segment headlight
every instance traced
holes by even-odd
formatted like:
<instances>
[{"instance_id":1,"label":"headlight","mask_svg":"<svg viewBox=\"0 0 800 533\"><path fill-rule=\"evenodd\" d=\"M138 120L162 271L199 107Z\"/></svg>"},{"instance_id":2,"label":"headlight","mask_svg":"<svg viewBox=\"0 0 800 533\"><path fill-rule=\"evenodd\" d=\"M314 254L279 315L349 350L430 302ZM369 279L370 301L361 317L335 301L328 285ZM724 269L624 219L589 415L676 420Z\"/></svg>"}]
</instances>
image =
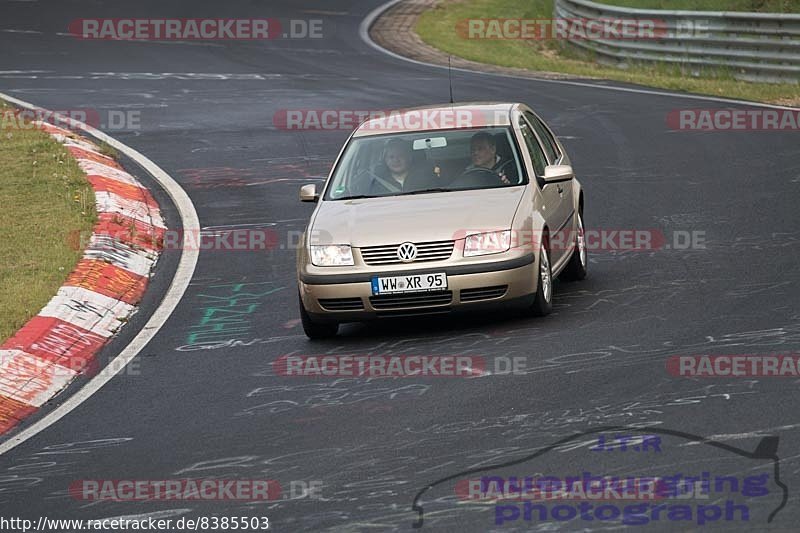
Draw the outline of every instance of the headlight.
<instances>
[{"instance_id":1,"label":"headlight","mask_svg":"<svg viewBox=\"0 0 800 533\"><path fill-rule=\"evenodd\" d=\"M511 230L476 234L467 236L465 240L464 253L465 257L477 256L490 254L501 253L509 250L511 242Z\"/></svg>"},{"instance_id":2,"label":"headlight","mask_svg":"<svg viewBox=\"0 0 800 533\"><path fill-rule=\"evenodd\" d=\"M310 249L312 264L316 266L350 266L354 265L351 247L350 245L311 245Z\"/></svg>"}]
</instances>

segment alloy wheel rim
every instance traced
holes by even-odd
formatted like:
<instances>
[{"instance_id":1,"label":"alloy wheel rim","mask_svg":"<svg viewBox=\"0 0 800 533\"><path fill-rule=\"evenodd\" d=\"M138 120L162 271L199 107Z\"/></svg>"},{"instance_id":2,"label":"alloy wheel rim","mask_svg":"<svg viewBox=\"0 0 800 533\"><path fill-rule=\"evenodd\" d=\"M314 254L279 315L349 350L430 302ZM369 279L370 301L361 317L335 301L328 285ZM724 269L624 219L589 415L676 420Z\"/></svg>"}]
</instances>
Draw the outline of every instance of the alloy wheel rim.
<instances>
[{"instance_id":1,"label":"alloy wheel rim","mask_svg":"<svg viewBox=\"0 0 800 533\"><path fill-rule=\"evenodd\" d=\"M545 301L549 302L551 297L551 285L549 259L547 252L543 244L540 251L540 278L541 280L543 293Z\"/></svg>"},{"instance_id":2,"label":"alloy wheel rim","mask_svg":"<svg viewBox=\"0 0 800 533\"><path fill-rule=\"evenodd\" d=\"M582 266L586 268L587 258L587 253L585 239L585 234L583 225L582 221L582 217L579 213L578 218L578 231L577 242L579 254L580 261Z\"/></svg>"}]
</instances>

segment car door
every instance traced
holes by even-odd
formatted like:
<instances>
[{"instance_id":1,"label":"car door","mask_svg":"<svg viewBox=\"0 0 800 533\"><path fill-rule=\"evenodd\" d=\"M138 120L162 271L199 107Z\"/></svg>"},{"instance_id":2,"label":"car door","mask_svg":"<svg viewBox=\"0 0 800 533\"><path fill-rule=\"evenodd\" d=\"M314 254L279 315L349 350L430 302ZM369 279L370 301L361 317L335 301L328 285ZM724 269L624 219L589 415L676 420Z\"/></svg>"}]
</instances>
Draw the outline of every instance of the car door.
<instances>
[{"instance_id":1,"label":"car door","mask_svg":"<svg viewBox=\"0 0 800 533\"><path fill-rule=\"evenodd\" d=\"M546 156L531 126L524 117L520 115L518 125L533 166L534 176L531 176L531 181L536 181L541 191L543 203L542 214L551 232L551 240L550 253L551 265L555 264L564 254L563 246L553 246L552 233L561 227L564 222L563 218L562 199L555 184L546 184L542 178L544 170L548 163Z\"/></svg>"},{"instance_id":2,"label":"car door","mask_svg":"<svg viewBox=\"0 0 800 533\"><path fill-rule=\"evenodd\" d=\"M559 217L561 221L557 231L554 227L554 244L568 254L575 240L574 211L573 184L570 178L553 184L560 196ZM562 152L552 133L538 116L526 110L522 113L535 132L543 148L549 165L561 165L564 157Z\"/></svg>"}]
</instances>

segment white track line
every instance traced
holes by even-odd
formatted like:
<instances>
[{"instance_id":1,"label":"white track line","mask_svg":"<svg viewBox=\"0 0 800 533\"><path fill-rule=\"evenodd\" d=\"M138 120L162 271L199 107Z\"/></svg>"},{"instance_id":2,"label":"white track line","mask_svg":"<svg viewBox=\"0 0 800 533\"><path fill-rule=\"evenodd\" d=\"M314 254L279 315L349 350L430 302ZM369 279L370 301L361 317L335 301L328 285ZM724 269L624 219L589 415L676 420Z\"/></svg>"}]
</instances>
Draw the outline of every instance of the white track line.
<instances>
[{"instance_id":1,"label":"white track line","mask_svg":"<svg viewBox=\"0 0 800 533\"><path fill-rule=\"evenodd\" d=\"M195 269L199 254L197 247L185 246L172 281L162 301L147 323L122 351L97 375L60 405L37 422L0 444L0 455L6 453L44 430L68 414L100 389L134 358L152 339L168 319L187 290ZM118 150L133 160L148 172L168 194L178 209L185 237L198 234L200 230L198 217L195 208L187 194L175 180L149 159L137 151L96 129L80 122L55 114L59 120L78 128ZM38 107L0 92L0 98L18 106L32 110L42 110Z\"/></svg>"},{"instance_id":2,"label":"white track line","mask_svg":"<svg viewBox=\"0 0 800 533\"><path fill-rule=\"evenodd\" d=\"M798 108L733 99L699 95L604 85L587 82L582 82L550 79L481 71L464 68L453 67L452 70L474 74L521 79L539 82L582 87L605 90L659 96L719 102L731 104L786 110L797 110ZM385 11L404 0L392 0L372 10L363 20L359 29L359 34L362 40L373 49L400 60L423 66L443 69L447 69L447 66L412 59L398 54L382 47L373 41L369 35L369 29L377 18Z\"/></svg>"}]
</instances>

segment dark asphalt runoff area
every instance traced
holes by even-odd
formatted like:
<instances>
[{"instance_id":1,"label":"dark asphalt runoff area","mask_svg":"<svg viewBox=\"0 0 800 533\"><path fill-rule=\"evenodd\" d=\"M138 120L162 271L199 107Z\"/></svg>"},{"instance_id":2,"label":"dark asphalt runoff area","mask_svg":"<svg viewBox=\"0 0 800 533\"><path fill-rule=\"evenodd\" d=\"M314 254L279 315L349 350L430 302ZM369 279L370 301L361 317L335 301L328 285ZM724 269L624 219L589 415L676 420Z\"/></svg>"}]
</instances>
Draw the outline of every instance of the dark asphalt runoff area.
<instances>
[{"instance_id":1,"label":"dark asphalt runoff area","mask_svg":"<svg viewBox=\"0 0 800 533\"><path fill-rule=\"evenodd\" d=\"M537 531L626 528L618 519L541 519L524 505L460 501L459 485L482 476L683 475L734 476L742 485L699 502L720 505L722 515L704 525L718 530L793 530L800 518L800 435L798 377L681 378L666 372L666 359L672 355L798 353L800 349L800 216L800 146L796 132L690 132L670 130L665 119L672 110L730 107L724 103L454 71L454 97L460 101L522 101L532 106L563 139L586 195L586 229L662 231L665 247L648 251L594 250L586 281L555 284L554 312L543 320L507 313L344 326L335 340L309 342L299 324L293 243L314 208L298 201L299 186L322 182L350 131L288 131L275 126L274 115L286 109L388 109L448 102L447 71L397 60L370 47L359 37L359 24L381 1L149 1L118 3L72 0L3 3L0 29L0 91L45 108L137 112L136 127L104 130L156 162L186 189L206 230L269 229L278 238L271 252L202 251L192 283L174 313L131 366L57 423L0 457L0 514L26 518L267 517L274 531L408 531L422 517L422 531ZM90 17L322 19L323 38L259 41L125 42L80 40L65 34L71 20ZM282 377L270 364L285 354L475 355L497 370L519 357L523 370L468 379L440 377L388 379ZM179 479L278 480L284 493L278 500L88 501L70 495L70 486L83 480L174 480ZM177 252L167 252L133 328L143 325L169 283ZM658 435L661 449L594 450L599 435ZM215 308L234 305L239 315L212 337L196 336ZM686 531L698 527L697 519L664 513L641 528ZM745 478L767 473L767 495L745 490ZM705 245L685 249L673 239L694 232ZM172 224L180 221L164 193L158 193ZM749 521L725 503L749 505ZM103 354L110 358L125 343L116 341ZM403 213L386 213L402 225ZM303 486L320 488L309 496Z\"/></svg>"}]
</instances>

